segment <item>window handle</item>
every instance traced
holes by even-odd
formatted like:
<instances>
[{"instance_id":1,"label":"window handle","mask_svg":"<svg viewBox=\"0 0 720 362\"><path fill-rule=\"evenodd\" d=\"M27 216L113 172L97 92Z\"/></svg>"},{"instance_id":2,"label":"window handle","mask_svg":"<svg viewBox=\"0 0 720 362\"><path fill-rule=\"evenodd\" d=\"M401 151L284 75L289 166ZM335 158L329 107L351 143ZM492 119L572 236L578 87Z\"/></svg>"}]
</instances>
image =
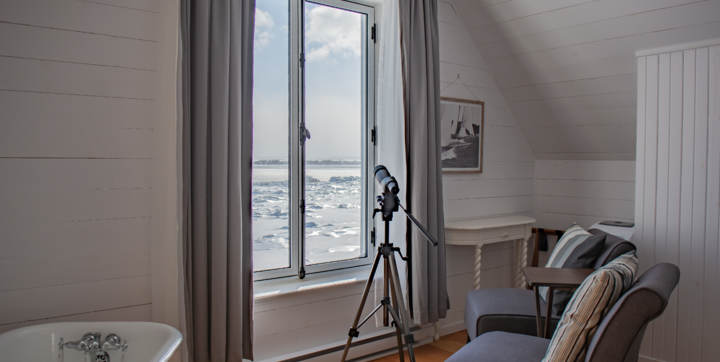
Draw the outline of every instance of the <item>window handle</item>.
<instances>
[{"instance_id":1,"label":"window handle","mask_svg":"<svg viewBox=\"0 0 720 362\"><path fill-rule=\"evenodd\" d=\"M301 129L300 142L304 144L306 140L307 140L311 139L311 135L309 130L303 125L302 127L301 125Z\"/></svg>"}]
</instances>

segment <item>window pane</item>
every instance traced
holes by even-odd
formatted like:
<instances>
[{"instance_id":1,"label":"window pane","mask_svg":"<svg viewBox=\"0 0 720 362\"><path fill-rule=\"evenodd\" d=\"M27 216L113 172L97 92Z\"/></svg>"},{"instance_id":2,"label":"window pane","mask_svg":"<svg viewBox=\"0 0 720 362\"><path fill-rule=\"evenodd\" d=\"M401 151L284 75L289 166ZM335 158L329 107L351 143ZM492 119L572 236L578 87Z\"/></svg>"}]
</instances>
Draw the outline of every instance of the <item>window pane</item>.
<instances>
[{"instance_id":1,"label":"window pane","mask_svg":"<svg viewBox=\"0 0 720 362\"><path fill-rule=\"evenodd\" d=\"M255 271L290 267L289 227L289 170L288 161L289 141L288 134L289 126L288 23L289 5L288 0L258 0L256 6L254 60L254 128L253 155L255 162L253 168L253 254Z\"/></svg>"},{"instance_id":2,"label":"window pane","mask_svg":"<svg viewBox=\"0 0 720 362\"><path fill-rule=\"evenodd\" d=\"M309 2L305 2L305 119L306 127L312 137L306 142L305 182L306 218L305 236L306 240L305 255L306 265L357 258L366 255L361 228L363 211L362 174L362 135L364 131L365 101L364 97L365 83L363 40L366 15Z\"/></svg>"}]
</instances>

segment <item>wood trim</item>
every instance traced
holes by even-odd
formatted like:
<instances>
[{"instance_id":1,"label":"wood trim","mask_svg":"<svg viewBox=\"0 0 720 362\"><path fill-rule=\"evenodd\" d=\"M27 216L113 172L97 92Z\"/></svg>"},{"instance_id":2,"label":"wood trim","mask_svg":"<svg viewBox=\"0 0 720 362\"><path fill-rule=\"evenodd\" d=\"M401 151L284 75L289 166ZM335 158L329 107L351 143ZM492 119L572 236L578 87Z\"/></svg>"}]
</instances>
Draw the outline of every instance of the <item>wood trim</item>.
<instances>
[{"instance_id":1,"label":"wood trim","mask_svg":"<svg viewBox=\"0 0 720 362\"><path fill-rule=\"evenodd\" d=\"M341 351L345 348L345 343L338 344L319 350L290 358L280 360L283 362L297 362L319 357L332 353ZM396 337L397 334L395 330L362 339L359 339L351 343L351 348L362 345L382 340L394 337ZM415 332L421 329L419 326L414 326L410 328L410 332ZM361 359L366 356L359 356L351 360L353 361ZM416 340L414 347L418 345ZM395 349L398 347L393 347L390 349Z\"/></svg>"},{"instance_id":2,"label":"wood trim","mask_svg":"<svg viewBox=\"0 0 720 362\"><path fill-rule=\"evenodd\" d=\"M553 229L540 228L536 228L532 228L532 233L535 234L534 240L533 251L532 259L531 264L532 267L537 267L539 262L539 238L540 232L544 232L548 234L555 234L559 239L565 231L561 230Z\"/></svg>"},{"instance_id":3,"label":"wood trim","mask_svg":"<svg viewBox=\"0 0 720 362\"><path fill-rule=\"evenodd\" d=\"M485 101L466 99L450 97L440 97L440 100L443 101L453 102L462 103L467 103L481 105L485 105Z\"/></svg>"},{"instance_id":4,"label":"wood trim","mask_svg":"<svg viewBox=\"0 0 720 362\"><path fill-rule=\"evenodd\" d=\"M636 57L640 57L652 55L656 55L664 53L668 53L685 50L715 46L720 45L720 38L716 38L712 39L709 39L698 41L678 44L662 47L650 49L645 49L636 51Z\"/></svg>"}]
</instances>

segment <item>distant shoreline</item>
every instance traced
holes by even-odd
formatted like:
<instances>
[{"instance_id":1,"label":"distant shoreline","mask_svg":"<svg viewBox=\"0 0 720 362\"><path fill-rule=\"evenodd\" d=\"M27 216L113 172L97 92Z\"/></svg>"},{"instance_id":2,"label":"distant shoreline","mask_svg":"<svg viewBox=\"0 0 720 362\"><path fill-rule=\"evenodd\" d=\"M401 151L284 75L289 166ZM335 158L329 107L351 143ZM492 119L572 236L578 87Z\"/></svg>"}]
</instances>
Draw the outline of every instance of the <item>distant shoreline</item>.
<instances>
[{"instance_id":1,"label":"distant shoreline","mask_svg":"<svg viewBox=\"0 0 720 362\"><path fill-rule=\"evenodd\" d=\"M361 161L357 160L349 160L351 161L343 160L306 160L305 163L311 165L361 165ZM289 163L284 160L257 160L253 161L254 165L286 165Z\"/></svg>"}]
</instances>

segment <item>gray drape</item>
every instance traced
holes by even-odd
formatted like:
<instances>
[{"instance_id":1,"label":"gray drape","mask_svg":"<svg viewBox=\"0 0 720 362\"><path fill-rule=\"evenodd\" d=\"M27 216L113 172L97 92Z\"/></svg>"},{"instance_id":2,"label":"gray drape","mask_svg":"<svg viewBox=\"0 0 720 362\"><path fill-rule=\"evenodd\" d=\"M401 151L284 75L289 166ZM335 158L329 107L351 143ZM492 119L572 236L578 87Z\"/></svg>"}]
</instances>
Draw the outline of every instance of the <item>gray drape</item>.
<instances>
[{"instance_id":1,"label":"gray drape","mask_svg":"<svg viewBox=\"0 0 720 362\"><path fill-rule=\"evenodd\" d=\"M252 305L253 301L251 251L252 82L252 61L255 0L181 0L181 51L182 115L183 262L185 285L186 339L190 361L240 361L244 358L252 359Z\"/></svg>"},{"instance_id":2,"label":"gray drape","mask_svg":"<svg viewBox=\"0 0 720 362\"><path fill-rule=\"evenodd\" d=\"M430 233L438 239L439 245L434 247L427 243L415 227L409 226L412 249L412 272L414 308L414 316L421 324L432 322L445 317L449 306L446 282L446 265L442 176L440 160L439 85L439 50L437 13L437 0L399 0L399 18L400 22L403 83L403 94L405 117L405 134L407 177L407 207L426 227Z\"/></svg>"}]
</instances>

